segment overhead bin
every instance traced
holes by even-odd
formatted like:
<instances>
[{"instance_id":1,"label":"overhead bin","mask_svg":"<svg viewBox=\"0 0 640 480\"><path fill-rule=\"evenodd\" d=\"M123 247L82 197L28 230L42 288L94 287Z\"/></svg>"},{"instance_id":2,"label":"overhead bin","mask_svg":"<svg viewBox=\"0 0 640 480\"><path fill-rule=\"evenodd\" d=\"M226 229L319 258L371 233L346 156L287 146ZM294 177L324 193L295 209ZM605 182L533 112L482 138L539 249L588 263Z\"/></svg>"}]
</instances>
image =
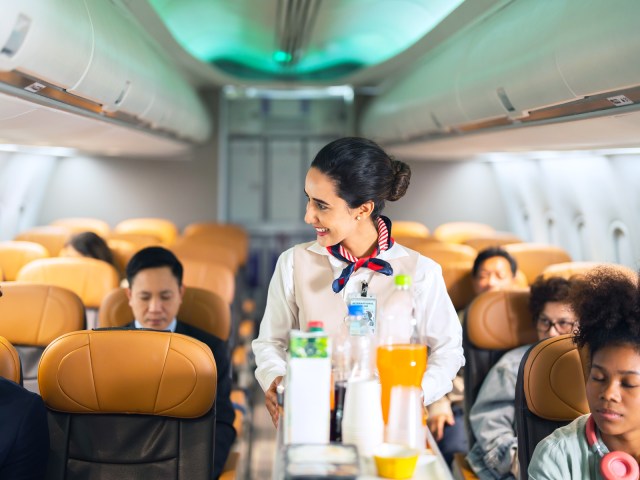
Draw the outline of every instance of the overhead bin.
<instances>
[{"instance_id":1,"label":"overhead bin","mask_svg":"<svg viewBox=\"0 0 640 480\"><path fill-rule=\"evenodd\" d=\"M177 67L169 61L159 46L146 36L126 9L114 2L103 0L0 0L0 90L51 108L59 108L75 114L86 115L121 125L158 133L167 141L172 137L177 140L200 143L207 139L211 131L211 121L195 89L184 78ZM13 88L3 89L3 83Z\"/></svg>"},{"instance_id":2,"label":"overhead bin","mask_svg":"<svg viewBox=\"0 0 640 480\"><path fill-rule=\"evenodd\" d=\"M611 108L618 115L616 95L640 85L640 29L636 26L640 14L640 3L636 0L621 0L614 4L606 0L512 0L503 6L416 61L409 70L397 73L397 81L370 103L362 118L362 134L387 142L401 143L406 141L444 138L469 131L479 132L484 128L518 125L543 118L567 119L574 115ZM580 109L564 108L579 103Z\"/></svg>"}]
</instances>

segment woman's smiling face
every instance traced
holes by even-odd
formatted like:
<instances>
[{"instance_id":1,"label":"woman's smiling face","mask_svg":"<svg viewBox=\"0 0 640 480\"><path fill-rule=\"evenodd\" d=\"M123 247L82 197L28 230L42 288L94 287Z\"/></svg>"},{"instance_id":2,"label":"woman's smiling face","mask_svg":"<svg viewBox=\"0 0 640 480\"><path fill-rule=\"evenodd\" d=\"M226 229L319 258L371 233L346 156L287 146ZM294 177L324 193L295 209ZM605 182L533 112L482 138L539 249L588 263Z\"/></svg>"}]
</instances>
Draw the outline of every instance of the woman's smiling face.
<instances>
[{"instance_id":1,"label":"woman's smiling face","mask_svg":"<svg viewBox=\"0 0 640 480\"><path fill-rule=\"evenodd\" d=\"M340 243L356 233L357 228L356 211L349 208L346 202L338 196L334 182L326 175L316 168L311 167L308 172L305 181L305 193L308 199L304 221L315 228L318 242L321 246L326 247Z\"/></svg>"}]
</instances>

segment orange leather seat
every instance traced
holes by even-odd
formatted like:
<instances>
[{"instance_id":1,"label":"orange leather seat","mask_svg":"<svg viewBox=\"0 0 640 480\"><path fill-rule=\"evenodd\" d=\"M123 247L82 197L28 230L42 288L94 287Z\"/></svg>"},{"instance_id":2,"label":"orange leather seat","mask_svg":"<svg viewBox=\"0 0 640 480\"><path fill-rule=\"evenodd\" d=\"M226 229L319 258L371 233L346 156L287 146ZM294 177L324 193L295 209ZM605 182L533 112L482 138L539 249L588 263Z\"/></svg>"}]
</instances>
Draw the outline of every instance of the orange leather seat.
<instances>
[{"instance_id":1,"label":"orange leather seat","mask_svg":"<svg viewBox=\"0 0 640 480\"><path fill-rule=\"evenodd\" d=\"M228 268L235 274L238 270L240 266L237 249L231 247L226 245L213 242L209 237L203 236L191 236L179 239L172 245L170 249L181 261L188 260L211 262L222 265Z\"/></svg>"},{"instance_id":2,"label":"orange leather seat","mask_svg":"<svg viewBox=\"0 0 640 480\"><path fill-rule=\"evenodd\" d=\"M181 260L184 270L183 283L188 286L198 287L209 290L217 294L226 302L230 305L233 301L235 292L235 280L233 272L227 267L216 263L190 259Z\"/></svg>"},{"instance_id":3,"label":"orange leather seat","mask_svg":"<svg viewBox=\"0 0 640 480\"><path fill-rule=\"evenodd\" d=\"M486 235L492 235L495 233L495 229L489 225L481 223L471 222L449 222L440 225L434 230L433 235L435 238L443 242L454 243L463 243L468 239L474 237Z\"/></svg>"},{"instance_id":4,"label":"orange leather seat","mask_svg":"<svg viewBox=\"0 0 640 480\"><path fill-rule=\"evenodd\" d=\"M44 246L47 250L50 256L54 257L57 256L65 245L72 234L71 230L61 226L39 226L22 232L15 236L14 240L35 242Z\"/></svg>"},{"instance_id":5,"label":"orange leather seat","mask_svg":"<svg viewBox=\"0 0 640 480\"><path fill-rule=\"evenodd\" d=\"M206 222L188 224L183 231L183 237L194 237L209 238L213 243L222 244L235 250L240 266L245 265L247 261L249 250L249 236L246 230L242 227L238 225Z\"/></svg>"},{"instance_id":6,"label":"orange leather seat","mask_svg":"<svg viewBox=\"0 0 640 480\"><path fill-rule=\"evenodd\" d=\"M464 399L465 411L469 412L476 399L482 383L490 369L506 352L514 348L537 341L537 333L529 309L529 289L524 289L485 292L477 296L472 302L466 312L463 327L463 345L466 361L464 375L465 394ZM470 437L470 445L474 444L474 437L467 423L467 430ZM468 421L468 413L465 413L465 420Z\"/></svg>"},{"instance_id":7,"label":"orange leather seat","mask_svg":"<svg viewBox=\"0 0 640 480\"><path fill-rule=\"evenodd\" d=\"M414 243L410 248L431 259L438 263L442 266L450 263L467 262L473 262L477 255L477 251L468 246L454 243L450 243L434 242L426 240L419 243Z\"/></svg>"},{"instance_id":8,"label":"orange leather seat","mask_svg":"<svg viewBox=\"0 0 640 480\"><path fill-rule=\"evenodd\" d=\"M85 329L85 316L84 307L79 297L71 291L57 286L23 284L14 282L6 282L2 284L3 296L0 302L0 334L11 342L20 355L23 370L24 386L31 391L37 391L37 365L43 350L52 340L65 333Z\"/></svg>"},{"instance_id":9,"label":"orange leather seat","mask_svg":"<svg viewBox=\"0 0 640 480\"><path fill-rule=\"evenodd\" d=\"M17 275L17 281L59 286L70 290L77 294L87 308L98 308L105 295L119 285L119 274L113 266L103 261L85 257L59 257L36 260L23 267Z\"/></svg>"},{"instance_id":10,"label":"orange leather seat","mask_svg":"<svg viewBox=\"0 0 640 480\"><path fill-rule=\"evenodd\" d=\"M85 330L64 335L53 341L43 353L39 369L40 392L48 410L51 446L47 475L48 480L76 478L149 478L203 480L212 478L214 449L215 415L214 405L217 383L217 370L213 355L206 345L190 337L174 333L143 330Z\"/></svg>"},{"instance_id":11,"label":"orange leather seat","mask_svg":"<svg viewBox=\"0 0 640 480\"><path fill-rule=\"evenodd\" d=\"M18 352L8 340L2 336L0 336L0 377L5 378L21 385L22 383L21 364Z\"/></svg>"},{"instance_id":12,"label":"orange leather seat","mask_svg":"<svg viewBox=\"0 0 640 480\"><path fill-rule=\"evenodd\" d=\"M169 220L160 218L131 218L123 221L117 224L114 229L114 233L119 234L134 234L151 235L157 237L162 244L169 247L175 241L178 236L178 230L175 224Z\"/></svg>"},{"instance_id":13,"label":"orange leather seat","mask_svg":"<svg viewBox=\"0 0 640 480\"><path fill-rule=\"evenodd\" d=\"M466 239L463 243L475 249L479 252L487 248L500 246L508 244L521 243L522 241L519 237L511 233L505 232L495 232L494 234L471 237Z\"/></svg>"},{"instance_id":14,"label":"orange leather seat","mask_svg":"<svg viewBox=\"0 0 640 480\"><path fill-rule=\"evenodd\" d=\"M503 245L503 249L513 256L517 262L519 268L525 275L530 285L534 282L537 277L541 274L547 266L559 263L570 262L572 257L562 248L551 245L534 243L524 243L520 243Z\"/></svg>"},{"instance_id":15,"label":"orange leather seat","mask_svg":"<svg viewBox=\"0 0 640 480\"><path fill-rule=\"evenodd\" d=\"M631 278L635 281L637 278L637 273L632 269L623 265L601 262L566 262L549 265L542 272L543 277L546 278L558 276L567 279L575 275L584 275L594 268L612 268L618 270Z\"/></svg>"},{"instance_id":16,"label":"orange leather seat","mask_svg":"<svg viewBox=\"0 0 640 480\"><path fill-rule=\"evenodd\" d=\"M6 241L0 243L0 268L2 271L4 281L14 281L19 270L28 263L34 260L49 257L49 252L44 246L38 243L25 241Z\"/></svg>"},{"instance_id":17,"label":"orange leather seat","mask_svg":"<svg viewBox=\"0 0 640 480\"><path fill-rule=\"evenodd\" d=\"M531 348L523 358L518 375L516 387L516 426L518 433L518 455L521 472L526 472L537 443L556 429L569 423L576 418L589 412L589 408L586 397L585 380L586 371L582 359L571 335L569 334L543 340Z\"/></svg>"},{"instance_id":18,"label":"orange leather seat","mask_svg":"<svg viewBox=\"0 0 640 480\"><path fill-rule=\"evenodd\" d=\"M423 224L419 222L413 221L394 221L392 227L392 236L395 238L411 237L416 238L428 238L430 234L428 227Z\"/></svg>"},{"instance_id":19,"label":"orange leather seat","mask_svg":"<svg viewBox=\"0 0 640 480\"><path fill-rule=\"evenodd\" d=\"M110 233L110 225L105 221L93 218L69 217L71 218L63 218L52 221L49 225L64 227L74 233L79 233L87 231L91 231L104 238Z\"/></svg>"},{"instance_id":20,"label":"orange leather seat","mask_svg":"<svg viewBox=\"0 0 640 480\"><path fill-rule=\"evenodd\" d=\"M120 239L108 239L107 243L113 255L114 261L122 275L124 275L128 262L139 249L134 242Z\"/></svg>"},{"instance_id":21,"label":"orange leather seat","mask_svg":"<svg viewBox=\"0 0 640 480\"><path fill-rule=\"evenodd\" d=\"M195 327L212 334L223 340L228 340L230 332L230 306L216 294L208 290L192 287L186 287L182 303L177 315L178 319ZM98 326L103 327L121 327L133 321L134 316L128 302L128 297L124 288L116 288L106 295L100 307L98 317Z\"/></svg>"}]
</instances>

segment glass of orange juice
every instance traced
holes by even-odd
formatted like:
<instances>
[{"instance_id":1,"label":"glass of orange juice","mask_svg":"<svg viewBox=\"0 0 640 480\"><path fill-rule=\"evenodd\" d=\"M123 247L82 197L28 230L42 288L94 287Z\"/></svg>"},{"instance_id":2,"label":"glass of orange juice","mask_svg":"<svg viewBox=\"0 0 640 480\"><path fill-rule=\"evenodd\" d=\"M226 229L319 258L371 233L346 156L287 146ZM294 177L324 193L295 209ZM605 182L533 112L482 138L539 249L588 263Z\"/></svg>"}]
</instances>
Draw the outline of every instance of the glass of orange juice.
<instances>
[{"instance_id":1,"label":"glass of orange juice","mask_svg":"<svg viewBox=\"0 0 640 480\"><path fill-rule=\"evenodd\" d=\"M427 364L427 347L423 344L408 344L383 344L378 346L377 351L377 365L381 386L381 403L384 423L388 424L389 408L392 387L397 386L413 386L421 388L421 383Z\"/></svg>"}]
</instances>

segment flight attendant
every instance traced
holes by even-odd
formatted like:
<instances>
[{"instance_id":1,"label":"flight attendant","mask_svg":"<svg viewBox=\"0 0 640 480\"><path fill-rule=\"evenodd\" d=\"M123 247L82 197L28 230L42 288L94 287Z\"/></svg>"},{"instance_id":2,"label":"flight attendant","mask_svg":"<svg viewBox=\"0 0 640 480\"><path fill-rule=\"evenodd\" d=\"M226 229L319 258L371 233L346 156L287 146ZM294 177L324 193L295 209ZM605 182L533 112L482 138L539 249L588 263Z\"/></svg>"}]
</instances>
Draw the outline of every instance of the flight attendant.
<instances>
[{"instance_id":1,"label":"flight attendant","mask_svg":"<svg viewBox=\"0 0 640 480\"><path fill-rule=\"evenodd\" d=\"M409 274L413 280L413 292L419 337L429 348L428 366L422 381L425 406L451 391L453 378L464 363L460 323L446 290L440 267L437 263L393 241L391 220L381 215L387 200L394 201L400 199L408 189L411 172L408 164L392 159L374 142L363 138L347 137L331 142L320 150L307 173L304 188L308 199L304 221L316 230L316 241L298 245L284 252L279 258L270 284L265 312L258 337L252 344L257 364L256 376L266 395L266 405L276 426L278 421L276 389L286 371L286 355L289 331L293 329L306 330L309 321L322 320L329 335L336 334L347 312L347 305L353 297L364 298L375 319L379 321L380 307L394 290L394 275Z\"/></svg>"}]
</instances>

